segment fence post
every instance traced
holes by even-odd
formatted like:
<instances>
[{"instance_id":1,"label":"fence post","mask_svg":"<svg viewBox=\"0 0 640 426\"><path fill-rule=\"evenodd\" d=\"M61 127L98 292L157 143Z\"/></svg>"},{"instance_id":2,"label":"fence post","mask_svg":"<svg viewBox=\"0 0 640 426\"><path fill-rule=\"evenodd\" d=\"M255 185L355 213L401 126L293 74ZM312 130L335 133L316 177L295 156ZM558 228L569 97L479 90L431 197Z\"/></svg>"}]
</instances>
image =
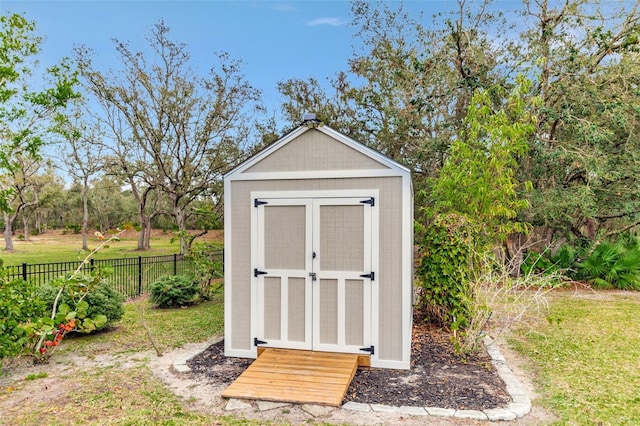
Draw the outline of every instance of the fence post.
<instances>
[{"instance_id":1,"label":"fence post","mask_svg":"<svg viewBox=\"0 0 640 426\"><path fill-rule=\"evenodd\" d=\"M94 260L94 258L91 258L90 261L90 272L93 272L95 267Z\"/></svg>"},{"instance_id":2,"label":"fence post","mask_svg":"<svg viewBox=\"0 0 640 426\"><path fill-rule=\"evenodd\" d=\"M177 275L177 255L175 252L173 255L173 274L174 276Z\"/></svg>"},{"instance_id":3,"label":"fence post","mask_svg":"<svg viewBox=\"0 0 640 426\"><path fill-rule=\"evenodd\" d=\"M143 276L142 265L142 256L139 256L138 259L138 296L142 295L142 280Z\"/></svg>"},{"instance_id":4,"label":"fence post","mask_svg":"<svg viewBox=\"0 0 640 426\"><path fill-rule=\"evenodd\" d=\"M28 263L24 262L22 264L22 277L24 281L27 281L27 264Z\"/></svg>"}]
</instances>

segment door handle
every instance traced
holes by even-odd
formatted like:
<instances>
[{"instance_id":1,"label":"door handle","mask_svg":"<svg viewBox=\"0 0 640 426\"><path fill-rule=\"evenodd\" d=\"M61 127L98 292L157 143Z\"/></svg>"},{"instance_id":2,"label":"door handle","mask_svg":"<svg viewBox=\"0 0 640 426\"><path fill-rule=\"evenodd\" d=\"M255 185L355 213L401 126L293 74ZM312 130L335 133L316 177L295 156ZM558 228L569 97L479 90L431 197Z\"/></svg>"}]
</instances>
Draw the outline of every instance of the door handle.
<instances>
[{"instance_id":1,"label":"door handle","mask_svg":"<svg viewBox=\"0 0 640 426\"><path fill-rule=\"evenodd\" d=\"M316 281L317 277L315 272L310 272L309 275L312 279L312 281Z\"/></svg>"}]
</instances>

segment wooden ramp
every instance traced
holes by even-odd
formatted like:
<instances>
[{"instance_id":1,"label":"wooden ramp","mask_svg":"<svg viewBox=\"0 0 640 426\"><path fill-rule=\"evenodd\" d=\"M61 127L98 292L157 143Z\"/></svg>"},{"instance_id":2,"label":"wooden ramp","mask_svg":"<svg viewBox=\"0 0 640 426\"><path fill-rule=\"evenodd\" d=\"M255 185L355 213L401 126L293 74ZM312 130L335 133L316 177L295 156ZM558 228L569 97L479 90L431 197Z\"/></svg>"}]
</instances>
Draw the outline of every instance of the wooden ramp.
<instances>
[{"instance_id":1,"label":"wooden ramp","mask_svg":"<svg viewBox=\"0 0 640 426\"><path fill-rule=\"evenodd\" d=\"M222 393L222 397L300 403L310 403L334 406L340 406L358 367L358 355L349 354L268 348Z\"/></svg>"}]
</instances>

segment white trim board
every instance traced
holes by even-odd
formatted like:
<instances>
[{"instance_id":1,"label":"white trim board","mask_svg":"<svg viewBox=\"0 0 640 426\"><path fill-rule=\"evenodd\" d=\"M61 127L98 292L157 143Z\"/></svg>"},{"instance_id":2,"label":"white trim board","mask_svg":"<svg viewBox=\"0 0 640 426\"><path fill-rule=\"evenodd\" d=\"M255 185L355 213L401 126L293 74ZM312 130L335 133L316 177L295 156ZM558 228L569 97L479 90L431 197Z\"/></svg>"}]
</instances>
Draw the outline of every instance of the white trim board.
<instances>
[{"instance_id":1,"label":"white trim board","mask_svg":"<svg viewBox=\"0 0 640 426\"><path fill-rule=\"evenodd\" d=\"M231 180L236 181L249 181L272 180L301 179L329 179L352 178L385 177L402 177L405 175L397 170L389 169L354 169L350 170L331 170L309 171L295 171L273 172L265 172L243 173L232 177Z\"/></svg>"}]
</instances>

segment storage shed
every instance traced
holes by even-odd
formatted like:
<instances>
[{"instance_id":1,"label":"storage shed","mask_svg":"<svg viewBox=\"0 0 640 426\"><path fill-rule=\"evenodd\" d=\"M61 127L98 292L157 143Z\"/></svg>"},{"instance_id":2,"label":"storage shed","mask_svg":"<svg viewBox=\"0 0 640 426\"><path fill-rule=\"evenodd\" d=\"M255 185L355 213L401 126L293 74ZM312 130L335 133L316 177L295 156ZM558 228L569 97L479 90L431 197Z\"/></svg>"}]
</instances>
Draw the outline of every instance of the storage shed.
<instances>
[{"instance_id":1,"label":"storage shed","mask_svg":"<svg viewBox=\"0 0 640 426\"><path fill-rule=\"evenodd\" d=\"M224 176L225 272L225 356L256 358L258 346L369 355L371 367L408 369L410 364L412 312L413 195L409 169L312 118Z\"/></svg>"}]
</instances>

